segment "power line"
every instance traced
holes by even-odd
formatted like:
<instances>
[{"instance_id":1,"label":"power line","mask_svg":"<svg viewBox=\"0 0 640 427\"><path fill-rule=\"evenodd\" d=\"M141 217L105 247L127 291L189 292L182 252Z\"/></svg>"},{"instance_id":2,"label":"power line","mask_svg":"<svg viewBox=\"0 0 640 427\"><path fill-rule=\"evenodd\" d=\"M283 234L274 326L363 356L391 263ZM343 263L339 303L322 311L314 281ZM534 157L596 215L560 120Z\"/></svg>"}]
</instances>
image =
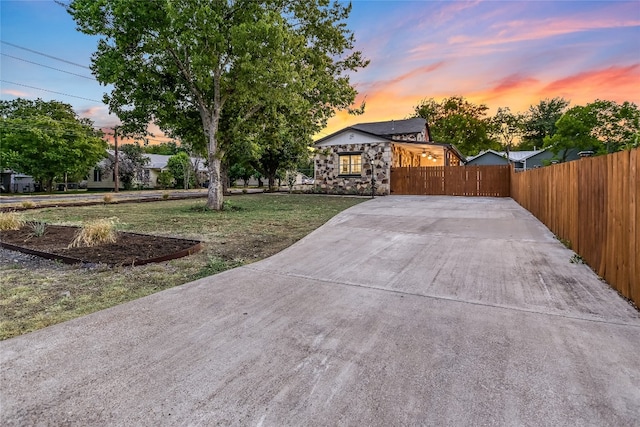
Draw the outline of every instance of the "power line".
<instances>
[{"instance_id":1,"label":"power line","mask_svg":"<svg viewBox=\"0 0 640 427\"><path fill-rule=\"evenodd\" d=\"M21 46L11 43L4 41L0 41L1 43L20 49L34 53L40 55L56 60L70 64L76 66L87 69L91 68L84 65L73 62L57 57Z\"/></svg>"},{"instance_id":2,"label":"power line","mask_svg":"<svg viewBox=\"0 0 640 427\"><path fill-rule=\"evenodd\" d=\"M31 61L21 58L10 55L4 53L0 53L0 55L8 57L25 62L33 64L54 70L65 73L91 80L96 81L96 79L95 78L86 76L60 69L46 65Z\"/></svg>"},{"instance_id":3,"label":"power line","mask_svg":"<svg viewBox=\"0 0 640 427\"><path fill-rule=\"evenodd\" d=\"M16 85L33 89L52 93L65 96L72 97L85 100L102 103L102 101L83 97L79 96L72 95L64 93L40 88L28 85L18 83L0 79L0 81L1 81L5 83Z\"/></svg>"}]
</instances>

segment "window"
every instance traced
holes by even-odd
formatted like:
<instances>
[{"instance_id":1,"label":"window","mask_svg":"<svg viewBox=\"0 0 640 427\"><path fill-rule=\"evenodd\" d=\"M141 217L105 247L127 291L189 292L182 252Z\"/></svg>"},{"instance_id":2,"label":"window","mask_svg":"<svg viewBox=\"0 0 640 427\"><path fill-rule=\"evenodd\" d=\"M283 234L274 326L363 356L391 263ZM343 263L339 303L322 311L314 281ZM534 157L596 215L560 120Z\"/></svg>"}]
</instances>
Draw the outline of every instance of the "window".
<instances>
[{"instance_id":1,"label":"window","mask_svg":"<svg viewBox=\"0 0 640 427\"><path fill-rule=\"evenodd\" d=\"M94 182L100 182L101 180L101 170L98 168L94 168Z\"/></svg>"},{"instance_id":2,"label":"window","mask_svg":"<svg viewBox=\"0 0 640 427\"><path fill-rule=\"evenodd\" d=\"M349 154L339 155L339 175L352 175L361 173L361 154Z\"/></svg>"}]
</instances>

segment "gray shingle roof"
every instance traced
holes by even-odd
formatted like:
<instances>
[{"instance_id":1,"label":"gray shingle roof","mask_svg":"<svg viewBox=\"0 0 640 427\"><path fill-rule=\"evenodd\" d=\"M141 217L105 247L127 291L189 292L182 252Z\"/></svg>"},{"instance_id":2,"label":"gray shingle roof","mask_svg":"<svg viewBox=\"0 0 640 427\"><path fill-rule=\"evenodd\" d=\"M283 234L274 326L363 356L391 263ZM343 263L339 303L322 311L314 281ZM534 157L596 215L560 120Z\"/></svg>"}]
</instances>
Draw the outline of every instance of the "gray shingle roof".
<instances>
[{"instance_id":1,"label":"gray shingle roof","mask_svg":"<svg viewBox=\"0 0 640 427\"><path fill-rule=\"evenodd\" d=\"M412 119L386 121L382 122L362 123L350 126L350 128L381 136L388 136L402 134L418 133L424 131L426 124L426 120L422 118L410 118Z\"/></svg>"}]
</instances>

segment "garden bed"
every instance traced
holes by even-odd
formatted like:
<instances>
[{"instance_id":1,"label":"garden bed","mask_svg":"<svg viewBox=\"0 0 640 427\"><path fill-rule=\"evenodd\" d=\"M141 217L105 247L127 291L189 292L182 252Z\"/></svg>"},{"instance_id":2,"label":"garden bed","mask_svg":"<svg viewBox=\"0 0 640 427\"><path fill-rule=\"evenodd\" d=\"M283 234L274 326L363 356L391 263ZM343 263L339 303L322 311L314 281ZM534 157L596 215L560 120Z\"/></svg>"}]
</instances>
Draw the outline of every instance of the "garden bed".
<instances>
[{"instance_id":1,"label":"garden bed","mask_svg":"<svg viewBox=\"0 0 640 427\"><path fill-rule=\"evenodd\" d=\"M90 247L69 247L79 229L78 227L47 225L44 234L37 237L32 227L28 224L17 230L1 231L0 236L0 245L5 248L35 255L68 263L78 263L120 265L140 265L156 262L161 262L186 256L198 252L203 247L200 241L124 232L118 232L115 243L105 243Z\"/></svg>"}]
</instances>

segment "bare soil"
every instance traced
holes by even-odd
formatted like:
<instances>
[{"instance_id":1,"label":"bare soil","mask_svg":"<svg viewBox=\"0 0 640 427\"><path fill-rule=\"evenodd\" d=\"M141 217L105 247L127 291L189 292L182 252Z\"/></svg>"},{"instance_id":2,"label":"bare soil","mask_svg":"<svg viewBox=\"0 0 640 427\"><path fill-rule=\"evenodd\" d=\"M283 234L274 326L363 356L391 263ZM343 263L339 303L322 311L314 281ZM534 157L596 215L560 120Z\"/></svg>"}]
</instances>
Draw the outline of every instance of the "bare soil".
<instances>
[{"instance_id":1,"label":"bare soil","mask_svg":"<svg viewBox=\"0 0 640 427\"><path fill-rule=\"evenodd\" d=\"M122 232L117 233L116 242L87 247L68 248L79 229L78 227L47 225L44 235L36 236L31 225L27 224L18 230L1 231L0 236L0 242L6 243L28 249L55 255L80 259L85 263L116 265L132 265L145 260L166 257L192 248L200 242L193 240L182 239Z\"/></svg>"}]
</instances>

